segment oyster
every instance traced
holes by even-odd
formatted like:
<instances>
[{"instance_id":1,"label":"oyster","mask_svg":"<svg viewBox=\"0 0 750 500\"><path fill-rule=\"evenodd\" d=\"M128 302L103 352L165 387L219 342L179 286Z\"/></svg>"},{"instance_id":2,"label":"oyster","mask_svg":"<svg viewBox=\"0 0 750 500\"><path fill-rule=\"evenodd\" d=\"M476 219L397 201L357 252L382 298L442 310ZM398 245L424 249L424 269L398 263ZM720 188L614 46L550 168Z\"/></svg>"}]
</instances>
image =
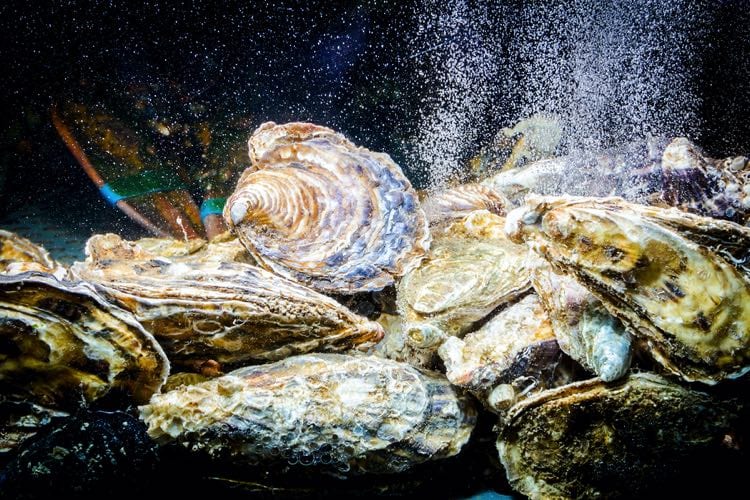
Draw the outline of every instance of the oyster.
<instances>
[{"instance_id":1,"label":"oyster","mask_svg":"<svg viewBox=\"0 0 750 500\"><path fill-rule=\"evenodd\" d=\"M59 277L64 276L65 272L64 268L53 259L45 249L14 233L0 229L0 272L7 274L17 274L30 271L35 271L53 273Z\"/></svg>"},{"instance_id":2,"label":"oyster","mask_svg":"<svg viewBox=\"0 0 750 500\"><path fill-rule=\"evenodd\" d=\"M240 362L276 360L290 355L318 350L341 351L359 346L364 348L382 338L382 327L353 313L332 299L301 285L251 265L237 262L191 261L174 261L163 257L147 259L150 254L138 246L119 239L120 247L115 245L116 235L94 236L87 244L89 256L86 262L73 264L71 272L76 276L92 283L104 295L133 313L145 328L154 333L174 363L185 367L215 370L214 362L232 365ZM122 259L112 259L112 255L120 255Z\"/></svg>"},{"instance_id":3,"label":"oyster","mask_svg":"<svg viewBox=\"0 0 750 500\"><path fill-rule=\"evenodd\" d=\"M318 465L340 471L369 472L400 472L422 462L456 455L468 440L475 422L476 414L469 401L457 393L443 377L434 373L420 371L406 364L374 357L327 354L310 354L288 358L272 364L242 368L213 380L183 387L154 397L148 405L140 407L142 419L147 423L149 434L160 443L174 442L193 450L203 450L211 456L252 463L268 463L280 458L292 464Z\"/></svg>"},{"instance_id":4,"label":"oyster","mask_svg":"<svg viewBox=\"0 0 750 500\"><path fill-rule=\"evenodd\" d=\"M571 277L557 274L547 267L538 267L533 274L532 282L551 321L558 344L563 351L606 382L612 381L624 375L630 367L631 357L631 337L620 321L611 315L598 299Z\"/></svg>"},{"instance_id":5,"label":"oyster","mask_svg":"<svg viewBox=\"0 0 750 500\"><path fill-rule=\"evenodd\" d=\"M505 208L508 203L501 195L490 188L481 184L466 184L457 187L439 192L428 196L422 205L430 225L435 225L444 222L462 218L477 210L485 210L500 215L505 215Z\"/></svg>"},{"instance_id":6,"label":"oyster","mask_svg":"<svg viewBox=\"0 0 750 500\"><path fill-rule=\"evenodd\" d=\"M750 183L746 182L750 174L750 163L743 157L715 160L706 157L700 149L684 137L670 141L656 140L632 144L619 150L594 155L584 154L538 161L521 168L502 172L481 182L508 199L513 206L519 206L527 194L589 196L620 196L631 202L675 207L701 215L745 223L750 219Z\"/></svg>"},{"instance_id":7,"label":"oyster","mask_svg":"<svg viewBox=\"0 0 750 500\"><path fill-rule=\"evenodd\" d=\"M305 123L277 124L270 122L260 126L250 139L249 144L253 167L245 171L225 207L224 217L243 243L262 266L321 291L332 293L353 293L381 289L394 283L395 278L418 266L429 246L430 238L425 217L411 184L388 155L357 147L331 129Z\"/></svg>"},{"instance_id":8,"label":"oyster","mask_svg":"<svg viewBox=\"0 0 750 500\"><path fill-rule=\"evenodd\" d=\"M726 378L739 377L750 369L750 282L741 265L750 247L750 229L730 222L710 219L670 209L636 205L617 198L533 198L524 206L508 215L508 233L516 241L524 240L556 267L570 274L599 298L607 309L627 326L635 337L647 343L647 350L658 363L686 380L713 383Z\"/></svg>"},{"instance_id":9,"label":"oyster","mask_svg":"<svg viewBox=\"0 0 750 500\"><path fill-rule=\"evenodd\" d=\"M740 427L742 409L730 401L722 401L706 393L681 386L656 375L643 372L608 384L596 379L576 383L543 392L514 406L498 438L497 447L509 481L514 488L531 498L628 498L651 497L657 488L673 489L676 481L697 473L702 483L714 466L716 475L725 470L715 463L727 464L733 458L725 444Z\"/></svg>"},{"instance_id":10,"label":"oyster","mask_svg":"<svg viewBox=\"0 0 750 500\"><path fill-rule=\"evenodd\" d=\"M121 393L138 402L145 402L160 388L167 376L169 364L160 346L129 314L106 302L85 284L59 281L51 275L25 273L11 276L0 276L0 336L2 348L0 352L0 388L6 394L53 408L74 408L83 401L90 402L105 397L111 398Z\"/></svg>"},{"instance_id":11,"label":"oyster","mask_svg":"<svg viewBox=\"0 0 750 500\"><path fill-rule=\"evenodd\" d=\"M435 234L429 258L418 268L404 276L398 286L397 304L402 315L408 340L416 347L435 350L446 337L464 334L500 305L511 301L530 288L530 273L537 260L527 249L508 240L503 231L505 219L485 211L475 211L464 219L453 223L442 232Z\"/></svg>"},{"instance_id":12,"label":"oyster","mask_svg":"<svg viewBox=\"0 0 750 500\"><path fill-rule=\"evenodd\" d=\"M468 333L464 339L450 337L439 347L438 352L445 365L447 378L452 384L469 390L491 408L497 411L507 410L514 403L532 393L573 381L573 364L559 349L550 323L536 295L530 294L501 312L476 332Z\"/></svg>"}]
</instances>

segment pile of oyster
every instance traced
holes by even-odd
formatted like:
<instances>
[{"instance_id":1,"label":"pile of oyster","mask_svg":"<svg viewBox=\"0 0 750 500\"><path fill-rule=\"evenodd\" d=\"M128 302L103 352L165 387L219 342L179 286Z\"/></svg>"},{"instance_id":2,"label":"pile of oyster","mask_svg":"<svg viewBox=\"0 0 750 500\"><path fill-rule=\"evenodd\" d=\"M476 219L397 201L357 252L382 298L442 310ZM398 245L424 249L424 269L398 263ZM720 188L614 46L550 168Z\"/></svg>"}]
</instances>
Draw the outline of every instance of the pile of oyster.
<instances>
[{"instance_id":1,"label":"pile of oyster","mask_svg":"<svg viewBox=\"0 0 750 500\"><path fill-rule=\"evenodd\" d=\"M130 242L112 234L93 236L86 245L87 260L65 269L38 246L3 231L0 283L0 386L4 404L26 405L26 416L3 419L1 451L10 455L46 423L84 408L136 409L154 442L216 464L270 468L282 465L293 474L305 467L343 477L408 471L425 463L458 455L472 438L478 418L492 414L497 456L513 489L533 498L644 495L704 464L747 458L747 373L750 369L750 208L750 165L745 157L711 160L685 138L588 157L546 159L499 173L480 182L420 196L390 157L357 146L333 130L308 123L265 124L249 138L250 167L241 177L223 212L231 232L210 241L147 239Z\"/></svg>"}]
</instances>

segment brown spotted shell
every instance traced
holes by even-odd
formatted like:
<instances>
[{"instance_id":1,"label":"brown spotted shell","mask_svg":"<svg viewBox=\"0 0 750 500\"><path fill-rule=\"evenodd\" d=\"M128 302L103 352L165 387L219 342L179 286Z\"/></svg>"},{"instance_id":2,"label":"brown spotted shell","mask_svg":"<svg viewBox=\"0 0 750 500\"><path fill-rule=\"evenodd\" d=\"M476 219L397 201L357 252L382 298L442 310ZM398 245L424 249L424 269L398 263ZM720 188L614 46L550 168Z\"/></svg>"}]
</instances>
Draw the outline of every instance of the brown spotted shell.
<instances>
[{"instance_id":1,"label":"brown spotted shell","mask_svg":"<svg viewBox=\"0 0 750 500\"><path fill-rule=\"evenodd\" d=\"M509 214L507 228L514 241L524 240L555 267L571 275L598 297L611 313L619 318L646 347L648 352L667 369L689 381L713 383L726 378L738 377L750 370L750 282L746 273L747 255L750 250L750 229L731 222L706 218L676 210L632 204L618 198L530 197L526 205Z\"/></svg>"},{"instance_id":2,"label":"brown spotted shell","mask_svg":"<svg viewBox=\"0 0 750 500\"><path fill-rule=\"evenodd\" d=\"M246 247L263 267L324 292L346 294L381 289L394 283L394 278L401 276L418 265L429 247L430 238L425 217L411 184L388 155L357 147L342 136L327 128L307 123L275 124L271 122L259 126L249 141L253 166L242 175L235 191L226 203L224 217Z\"/></svg>"},{"instance_id":3,"label":"brown spotted shell","mask_svg":"<svg viewBox=\"0 0 750 500\"><path fill-rule=\"evenodd\" d=\"M313 351L342 351L360 346L365 347L382 338L382 327L355 314L334 300L299 284L254 266L239 262L228 262L177 260L152 256L140 247L120 239L118 248L115 235L93 236L86 246L90 254L87 262L74 264L70 270L78 277L91 282L103 294L134 314L144 327L155 334L174 363L203 370L204 361L212 361L231 365L243 362L275 360L295 354ZM139 258L113 259L113 255L127 256L136 253Z\"/></svg>"},{"instance_id":4,"label":"brown spotted shell","mask_svg":"<svg viewBox=\"0 0 750 500\"><path fill-rule=\"evenodd\" d=\"M83 402L90 402L106 397L110 400L119 394L140 403L147 401L153 393L158 391L167 377L169 366L166 356L152 335L145 331L131 315L105 301L88 284L62 281L48 274L26 273L12 276L0 276L0 340L4 347L0 357L0 386L5 394L54 408L76 408Z\"/></svg>"},{"instance_id":5,"label":"brown spotted shell","mask_svg":"<svg viewBox=\"0 0 750 500\"><path fill-rule=\"evenodd\" d=\"M423 462L456 455L469 438L475 423L476 413L468 399L460 394L439 374L419 370L406 364L376 357L329 354L309 354L290 358L271 364L243 368L207 382L184 386L154 397L149 404L140 408L150 435L159 442L175 442L192 450L203 450L211 456L228 459L235 463L249 462L267 465L279 460L295 464L317 465L343 472L401 472Z\"/></svg>"}]
</instances>

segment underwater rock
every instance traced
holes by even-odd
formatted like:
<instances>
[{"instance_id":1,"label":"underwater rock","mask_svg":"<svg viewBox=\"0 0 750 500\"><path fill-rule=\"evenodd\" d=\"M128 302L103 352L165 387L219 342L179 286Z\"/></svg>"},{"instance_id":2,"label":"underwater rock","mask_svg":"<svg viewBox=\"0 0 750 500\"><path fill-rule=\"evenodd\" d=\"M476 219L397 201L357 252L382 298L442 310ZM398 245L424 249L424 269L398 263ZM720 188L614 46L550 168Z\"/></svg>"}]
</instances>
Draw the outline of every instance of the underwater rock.
<instances>
[{"instance_id":1,"label":"underwater rock","mask_svg":"<svg viewBox=\"0 0 750 500\"><path fill-rule=\"evenodd\" d=\"M505 207L510 204L497 192L488 187L481 184L465 184L429 195L422 204L423 208L430 226L463 218L477 210L485 210L501 216L505 215Z\"/></svg>"},{"instance_id":2,"label":"underwater rock","mask_svg":"<svg viewBox=\"0 0 750 500\"><path fill-rule=\"evenodd\" d=\"M538 267L532 275L532 282L544 308L550 318L556 339L561 349L575 360L606 382L612 381L624 375L630 367L632 354L631 349L632 338L620 321L610 314L598 299L571 277L554 273L549 267Z\"/></svg>"},{"instance_id":3,"label":"underwater rock","mask_svg":"<svg viewBox=\"0 0 750 500\"><path fill-rule=\"evenodd\" d=\"M334 300L299 284L254 266L237 262L175 261L166 258L115 260L108 258L115 250L102 254L95 235L86 247L91 253L86 262L73 264L71 273L90 282L104 295L132 313L144 327L155 335L174 364L188 368L204 370L209 362L231 365L251 361L277 360L291 355L313 351L340 351L357 348L365 349L382 338L383 332L379 325L353 313ZM123 241L125 256L132 247Z\"/></svg>"},{"instance_id":4,"label":"underwater rock","mask_svg":"<svg viewBox=\"0 0 750 500\"><path fill-rule=\"evenodd\" d=\"M314 465L337 472L401 472L423 462L456 455L469 439L477 416L468 399L462 396L439 374L422 371L405 364L375 357L332 354L309 354L289 358L272 364L242 368L221 377L154 396L149 404L141 407L141 416L148 426L148 433L160 443L173 442L194 451L202 451L215 458L229 460L233 463L266 464L287 460L292 465Z\"/></svg>"},{"instance_id":5,"label":"underwater rock","mask_svg":"<svg viewBox=\"0 0 750 500\"><path fill-rule=\"evenodd\" d=\"M4 394L53 408L76 408L83 402L92 402L106 397L108 401L122 398L126 401L145 402L161 387L169 372L169 362L156 340L127 312L105 301L88 284L60 281L49 274L25 273L20 275L0 276L0 387Z\"/></svg>"},{"instance_id":6,"label":"underwater rock","mask_svg":"<svg viewBox=\"0 0 750 500\"><path fill-rule=\"evenodd\" d=\"M530 275L538 259L523 246L511 242L504 234L505 218L483 211L475 211L461 221L455 222L443 230L435 233L429 257L416 269L407 274L397 286L397 303L403 319L407 340L417 349L435 351L448 336L462 336L498 307L515 299L531 287Z\"/></svg>"},{"instance_id":7,"label":"underwater rock","mask_svg":"<svg viewBox=\"0 0 750 500\"><path fill-rule=\"evenodd\" d=\"M735 400L721 400L706 393L682 386L654 374L643 372L608 384L596 379L579 382L542 392L512 407L498 438L497 447L511 485L529 498L637 498L650 497L659 491L668 496L678 493L680 483L689 497L697 491L723 489L720 481L707 481L706 477L720 477L740 454L733 448L745 411Z\"/></svg>"},{"instance_id":8,"label":"underwater rock","mask_svg":"<svg viewBox=\"0 0 750 500\"><path fill-rule=\"evenodd\" d=\"M746 272L746 258L737 257L750 251L750 229L731 222L702 217L677 210L631 204L619 198L530 197L524 207L514 210L508 217L508 233L514 241L525 241L556 268L573 276L603 302L605 307L628 327L635 338L659 364L686 380L713 384L723 379L739 377L750 370L750 281Z\"/></svg>"},{"instance_id":9,"label":"underwater rock","mask_svg":"<svg viewBox=\"0 0 750 500\"><path fill-rule=\"evenodd\" d=\"M489 408L498 412L503 412L516 402L539 391L571 382L575 373L574 363L560 350L549 321L536 295L530 294L499 313L481 328L462 339L451 337L439 347L438 352L445 365L447 378L452 384L471 391Z\"/></svg>"},{"instance_id":10,"label":"underwater rock","mask_svg":"<svg viewBox=\"0 0 750 500\"><path fill-rule=\"evenodd\" d=\"M63 498L120 498L134 493L149 494L154 481L157 462L156 446L146 433L144 425L137 419L125 413L96 411L83 413L47 427L22 449L0 474L0 490L5 498L30 499L41 499L56 496Z\"/></svg>"},{"instance_id":11,"label":"underwater rock","mask_svg":"<svg viewBox=\"0 0 750 500\"><path fill-rule=\"evenodd\" d=\"M750 163L743 157L714 160L706 157L700 149L685 138L677 138L669 142L665 140L652 140L631 144L618 150L595 154L584 153L534 162L521 168L504 171L482 182L509 200L513 206L519 206L527 194L600 197L619 196L631 202L674 207L700 215L729 220L744 224L750 219Z\"/></svg>"},{"instance_id":12,"label":"underwater rock","mask_svg":"<svg viewBox=\"0 0 750 500\"><path fill-rule=\"evenodd\" d=\"M225 219L260 265L281 275L327 293L353 293L377 290L393 284L395 279L419 265L429 247L430 239L425 216L419 205L417 195L399 167L387 155L356 146L330 129L307 123L292 123L281 125L269 122L260 126L249 140L250 154L253 166L244 172L235 191L227 201L224 212Z\"/></svg>"}]
</instances>

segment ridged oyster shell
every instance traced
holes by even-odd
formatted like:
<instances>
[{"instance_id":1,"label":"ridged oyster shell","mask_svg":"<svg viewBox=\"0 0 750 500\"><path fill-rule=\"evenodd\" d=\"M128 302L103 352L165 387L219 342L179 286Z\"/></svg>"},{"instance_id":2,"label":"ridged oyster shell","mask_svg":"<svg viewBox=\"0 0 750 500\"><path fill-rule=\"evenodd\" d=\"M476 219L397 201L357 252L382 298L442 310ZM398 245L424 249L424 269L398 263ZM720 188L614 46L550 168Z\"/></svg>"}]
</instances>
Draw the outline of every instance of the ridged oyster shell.
<instances>
[{"instance_id":1,"label":"ridged oyster shell","mask_svg":"<svg viewBox=\"0 0 750 500\"><path fill-rule=\"evenodd\" d=\"M395 278L418 266L429 246L430 238L425 217L411 184L388 155L357 147L333 130L308 123L292 123L281 125L269 122L260 126L249 140L250 154L254 166L244 172L235 191L226 202L224 217L243 243L262 266L321 291L332 293L351 293L378 290L394 283Z\"/></svg>"},{"instance_id":2,"label":"ridged oyster shell","mask_svg":"<svg viewBox=\"0 0 750 500\"><path fill-rule=\"evenodd\" d=\"M424 201L422 206L430 226L457 219L461 219L476 210L485 210L498 215L505 215L505 209L508 203L499 193L482 184L465 184L429 195Z\"/></svg>"},{"instance_id":3,"label":"ridged oyster shell","mask_svg":"<svg viewBox=\"0 0 750 500\"><path fill-rule=\"evenodd\" d=\"M6 394L53 408L74 408L82 402L91 402L104 397L111 398L121 394L137 402L145 402L159 389L167 377L169 366L166 356L153 337L138 324L130 314L104 301L87 284L63 282L48 274L25 273L11 276L0 276L0 337L2 344L0 355L0 386Z\"/></svg>"},{"instance_id":4,"label":"ridged oyster shell","mask_svg":"<svg viewBox=\"0 0 750 500\"><path fill-rule=\"evenodd\" d=\"M272 364L242 368L216 379L184 387L153 397L150 404L139 408L150 435L159 442L174 442L193 450L203 450L211 456L229 458L234 462L269 463L279 459L309 465L314 464L340 471L369 472L400 472L422 462L456 455L468 440L474 426L476 414L469 401L458 394L441 375L420 371L406 364L374 357L327 354L310 354L288 358Z\"/></svg>"},{"instance_id":5,"label":"ridged oyster shell","mask_svg":"<svg viewBox=\"0 0 750 500\"><path fill-rule=\"evenodd\" d=\"M112 235L93 237L86 246L91 253L86 263L75 263L70 270L73 274L92 283L103 294L134 314L144 327L155 334L173 362L188 367L200 367L202 362L211 360L231 365L242 362L276 360L295 354L319 350L339 351L368 345L381 339L383 334L379 325L353 313L337 302L304 286L251 265L237 262L189 261L175 261L165 258L145 259L149 254L136 245L120 240L123 252L117 252ZM120 259L103 258L117 254L125 256L130 252L140 252L138 259ZM106 243L107 251L102 251L102 242Z\"/></svg>"},{"instance_id":6,"label":"ridged oyster shell","mask_svg":"<svg viewBox=\"0 0 750 500\"><path fill-rule=\"evenodd\" d=\"M466 335L464 339L449 337L437 351L444 363L448 380L455 385L469 390L489 407L497 411L503 411L524 397L548 388L571 382L575 371L571 362L558 347L550 322L536 294L529 294L519 301L500 312L480 329Z\"/></svg>"},{"instance_id":7,"label":"ridged oyster shell","mask_svg":"<svg viewBox=\"0 0 750 500\"><path fill-rule=\"evenodd\" d=\"M750 220L750 163L744 156L720 160L708 159L697 146L685 138L676 138L670 141L652 140L631 144L619 150L595 154L579 154L535 162L521 168L504 171L482 182L517 206L522 203L525 196L531 193L540 195L619 196L631 202L674 207L700 215L730 220L744 224Z\"/></svg>"},{"instance_id":8,"label":"ridged oyster shell","mask_svg":"<svg viewBox=\"0 0 750 500\"><path fill-rule=\"evenodd\" d=\"M611 314L594 295L569 276L557 274L548 267L537 267L532 276L532 282L551 321L555 336L561 349L575 360L606 382L612 381L625 375L630 366L632 354L632 338L620 321Z\"/></svg>"},{"instance_id":9,"label":"ridged oyster shell","mask_svg":"<svg viewBox=\"0 0 750 500\"><path fill-rule=\"evenodd\" d=\"M717 463L727 464L733 457L725 444L740 427L742 410L730 401L722 401L708 394L682 386L651 373L636 373L609 385L595 378L549 390L521 402L512 408L498 438L497 447L510 484L517 490L531 498L649 498L666 485L672 490L676 481L697 477L699 483L724 471Z\"/></svg>"},{"instance_id":10,"label":"ridged oyster shell","mask_svg":"<svg viewBox=\"0 0 750 500\"><path fill-rule=\"evenodd\" d=\"M463 335L500 305L510 302L531 287L530 274L538 259L523 246L511 242L504 234L505 219L481 209L435 234L429 257L420 267L404 276L397 288L397 304L403 318L406 335L415 346L436 349L447 336Z\"/></svg>"},{"instance_id":11,"label":"ridged oyster shell","mask_svg":"<svg viewBox=\"0 0 750 500\"><path fill-rule=\"evenodd\" d=\"M24 272L35 271L53 273L59 277L63 277L65 273L64 268L54 260L44 248L37 245L28 240L8 231L0 230L0 272L7 274L19 274Z\"/></svg>"},{"instance_id":12,"label":"ridged oyster shell","mask_svg":"<svg viewBox=\"0 0 750 500\"><path fill-rule=\"evenodd\" d=\"M608 310L630 328L633 335L647 343L647 351L665 368L687 380L714 383L722 379L738 377L750 370L750 280L742 271L750 243L750 229L730 222L705 218L676 210L631 204L620 199L530 197L526 205L508 215L508 232L516 242L524 240L558 269L570 274L599 298Z\"/></svg>"}]
</instances>

